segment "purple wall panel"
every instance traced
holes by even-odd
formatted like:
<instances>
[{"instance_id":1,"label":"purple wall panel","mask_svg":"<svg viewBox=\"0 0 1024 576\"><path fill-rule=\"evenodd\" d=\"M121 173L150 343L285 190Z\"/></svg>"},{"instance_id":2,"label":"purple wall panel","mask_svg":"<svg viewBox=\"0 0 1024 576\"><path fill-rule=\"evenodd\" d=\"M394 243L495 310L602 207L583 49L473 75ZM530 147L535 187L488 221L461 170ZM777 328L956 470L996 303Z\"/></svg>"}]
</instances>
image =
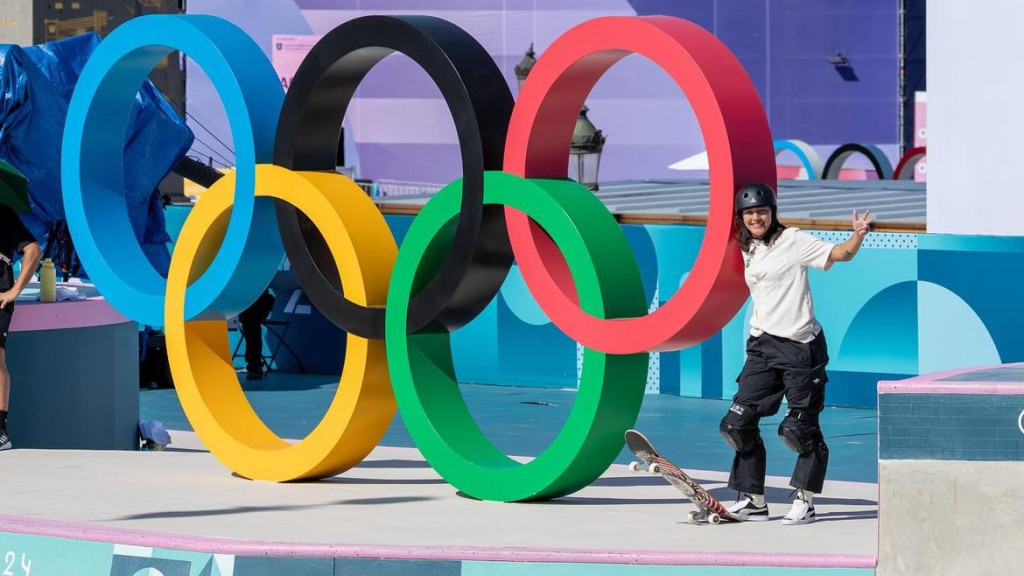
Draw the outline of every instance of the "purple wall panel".
<instances>
[{"instance_id":1,"label":"purple wall panel","mask_svg":"<svg viewBox=\"0 0 1024 576\"><path fill-rule=\"evenodd\" d=\"M840 144L853 141L878 145L896 144L899 135L898 52L898 5L894 2L873 0L864 2L837 1L824 3L772 1L769 23L771 120L775 138L800 138L813 144ZM848 58L856 81L847 81L826 59L839 51Z\"/></svg>"},{"instance_id":2,"label":"purple wall panel","mask_svg":"<svg viewBox=\"0 0 1024 576\"><path fill-rule=\"evenodd\" d=\"M875 138L880 131L877 126L879 118L892 113L892 105L886 103L859 106L854 110L848 110L841 116L837 115L834 104L826 101L810 102L791 101L774 104L772 122L778 126L789 126L793 132L801 133L801 139L810 142L820 142L837 134L842 134L846 141L866 143L880 141ZM836 145L820 151L824 158L833 151ZM894 122L889 131L894 139L898 131ZM775 128L773 132L776 138L782 138L786 135Z\"/></svg>"},{"instance_id":3,"label":"purple wall panel","mask_svg":"<svg viewBox=\"0 0 1024 576\"><path fill-rule=\"evenodd\" d=\"M776 138L798 138L816 145L837 145L851 140L892 146L898 141L898 4L887 0L819 2L795 2L787 0L715 0L712 28L708 26L740 59L761 95ZM691 19L693 14L704 15L706 3L682 3L654 0L630 0L639 14L667 13ZM857 81L846 81L826 59L839 51L850 58Z\"/></svg>"},{"instance_id":4,"label":"purple wall panel","mask_svg":"<svg viewBox=\"0 0 1024 576\"><path fill-rule=\"evenodd\" d=\"M458 146L447 144L393 144L364 144L359 147L361 167L364 174L374 178L383 178L413 182L434 183L442 184L461 177L461 167ZM436 177L424 178L425 174Z\"/></svg>"},{"instance_id":5,"label":"purple wall panel","mask_svg":"<svg viewBox=\"0 0 1024 576\"><path fill-rule=\"evenodd\" d=\"M370 71L360 84L356 94L357 98L423 98L440 99L440 93L436 86L430 78L414 61L402 54L393 54L382 61Z\"/></svg>"},{"instance_id":6,"label":"purple wall panel","mask_svg":"<svg viewBox=\"0 0 1024 576\"><path fill-rule=\"evenodd\" d=\"M454 10L482 10L501 11L506 3L502 0L444 0L440 2L425 2L421 0L293 0L302 10L322 10L355 9L361 10L369 14L379 11L405 10L411 12L420 12L425 9Z\"/></svg>"},{"instance_id":7,"label":"purple wall panel","mask_svg":"<svg viewBox=\"0 0 1024 576\"><path fill-rule=\"evenodd\" d=\"M747 70L764 102L774 137L803 139L826 154L843 142L858 141L893 150L898 139L898 3L891 0L834 0L810 2L791 0L457 0L263 0L189 0L190 13L216 13L238 24L269 50L269 34L322 33L348 19L367 14L430 13L464 27L491 52L515 93L513 68L532 41L540 54L560 33L587 19L610 14L664 14L686 18L706 28L728 45ZM705 149L700 131L681 91L655 65L639 57L629 57L614 67L597 85L588 100L591 120L608 136L601 174L602 180L695 177L702 174L673 171L666 166ZM439 110L427 104L440 98L437 90L407 57L391 57L370 73L357 94L365 112L353 116L361 177L399 179L442 184L459 175L459 163L445 118L422 118L413 113L391 115L392 110ZM225 140L227 129L218 118L219 110L199 73L189 78L189 111ZM846 81L826 59L838 51L849 57L858 81ZM308 32L294 17L304 18Z\"/></svg>"},{"instance_id":8,"label":"purple wall panel","mask_svg":"<svg viewBox=\"0 0 1024 576\"><path fill-rule=\"evenodd\" d=\"M765 22L765 14L761 12L746 13L726 12L721 14L717 21L716 36L723 41L744 65L754 61L765 62L767 48Z\"/></svg>"}]
</instances>

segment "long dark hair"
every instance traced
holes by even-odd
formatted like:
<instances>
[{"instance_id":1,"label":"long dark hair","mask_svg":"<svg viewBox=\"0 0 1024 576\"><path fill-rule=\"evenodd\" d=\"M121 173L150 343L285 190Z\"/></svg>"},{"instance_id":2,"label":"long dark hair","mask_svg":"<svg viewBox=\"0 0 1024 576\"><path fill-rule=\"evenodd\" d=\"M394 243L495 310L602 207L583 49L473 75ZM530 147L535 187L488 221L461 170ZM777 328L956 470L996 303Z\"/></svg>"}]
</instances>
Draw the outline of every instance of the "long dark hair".
<instances>
[{"instance_id":1,"label":"long dark hair","mask_svg":"<svg viewBox=\"0 0 1024 576\"><path fill-rule=\"evenodd\" d=\"M771 222L766 232L764 239L766 246L772 245L787 227L778 220L777 213L777 207L771 204L770 208L772 217ZM750 252L752 243L755 239L743 222L743 218L742 211L737 211L735 217L738 232L737 237L743 252Z\"/></svg>"}]
</instances>

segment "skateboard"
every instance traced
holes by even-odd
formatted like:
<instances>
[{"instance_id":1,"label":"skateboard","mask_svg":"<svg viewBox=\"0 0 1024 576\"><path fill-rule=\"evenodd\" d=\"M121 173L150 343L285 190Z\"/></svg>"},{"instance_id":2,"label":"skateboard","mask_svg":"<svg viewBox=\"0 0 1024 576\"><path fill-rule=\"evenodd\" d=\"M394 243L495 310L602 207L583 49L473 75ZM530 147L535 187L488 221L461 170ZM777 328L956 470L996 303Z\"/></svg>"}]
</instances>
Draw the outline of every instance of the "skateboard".
<instances>
[{"instance_id":1,"label":"skateboard","mask_svg":"<svg viewBox=\"0 0 1024 576\"><path fill-rule=\"evenodd\" d=\"M646 466L646 472L662 475L671 484L689 498L698 509L689 513L687 518L690 523L706 522L713 525L719 524L722 520L736 522L741 521L733 515L703 487L670 461L658 453L649 440L640 432L630 429L625 432L626 446L643 462L630 462L630 471L639 472Z\"/></svg>"}]
</instances>

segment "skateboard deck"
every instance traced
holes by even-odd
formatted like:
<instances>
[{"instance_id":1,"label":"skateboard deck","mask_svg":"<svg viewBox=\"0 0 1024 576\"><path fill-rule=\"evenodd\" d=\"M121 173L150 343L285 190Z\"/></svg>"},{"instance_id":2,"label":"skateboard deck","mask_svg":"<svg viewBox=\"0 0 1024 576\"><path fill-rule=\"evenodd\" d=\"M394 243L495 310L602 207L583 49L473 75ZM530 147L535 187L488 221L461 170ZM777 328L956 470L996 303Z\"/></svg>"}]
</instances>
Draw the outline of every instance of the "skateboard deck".
<instances>
[{"instance_id":1,"label":"skateboard deck","mask_svg":"<svg viewBox=\"0 0 1024 576\"><path fill-rule=\"evenodd\" d=\"M671 484L683 493L697 507L697 511L691 511L688 518L691 523L706 522L717 525L721 520L737 522L741 520L734 516L702 486L673 463L658 453L649 440L641 433L632 429L626 431L625 438L628 448L643 462L648 472L659 473ZM634 461L629 468L634 471L639 471L642 467Z\"/></svg>"}]
</instances>

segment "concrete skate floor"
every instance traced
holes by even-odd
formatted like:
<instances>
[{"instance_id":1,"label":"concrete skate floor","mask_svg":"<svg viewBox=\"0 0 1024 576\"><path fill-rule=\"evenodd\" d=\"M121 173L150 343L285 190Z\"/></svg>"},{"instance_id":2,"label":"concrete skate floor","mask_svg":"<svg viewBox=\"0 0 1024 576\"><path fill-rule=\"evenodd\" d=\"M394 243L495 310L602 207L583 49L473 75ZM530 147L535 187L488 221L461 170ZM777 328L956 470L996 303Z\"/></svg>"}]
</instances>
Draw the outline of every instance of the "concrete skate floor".
<instances>
[{"instance_id":1,"label":"concrete skate floor","mask_svg":"<svg viewBox=\"0 0 1024 576\"><path fill-rule=\"evenodd\" d=\"M193 433L174 431L173 444L166 452L127 452L16 450L3 454L4 500L0 530L34 533L67 534L69 525L74 537L173 547L173 537L224 538L247 543L250 553L268 542L267 553L279 554L290 545L303 545L303 556L337 554L337 546L457 547L498 550L511 559L519 552L558 551L603 554L651 552L663 563L689 563L687 553L741 552L756 555L792 554L818 558L810 564L874 561L877 547L877 484L827 481L825 494L815 500L819 521L805 526L781 526L778 519L789 509L787 478L769 477L768 495L773 522L713 525L689 525L684 518L693 506L659 476L629 472L624 465L614 465L592 485L572 495L548 502L510 504L478 501L461 496L426 464L414 448L378 447L362 464L340 476L317 482L281 484L249 481L234 476L206 451ZM692 472L718 498L732 501L734 493L724 487L725 472ZM165 534L127 538L125 530ZM110 538L111 528L122 536Z\"/></svg>"}]
</instances>

